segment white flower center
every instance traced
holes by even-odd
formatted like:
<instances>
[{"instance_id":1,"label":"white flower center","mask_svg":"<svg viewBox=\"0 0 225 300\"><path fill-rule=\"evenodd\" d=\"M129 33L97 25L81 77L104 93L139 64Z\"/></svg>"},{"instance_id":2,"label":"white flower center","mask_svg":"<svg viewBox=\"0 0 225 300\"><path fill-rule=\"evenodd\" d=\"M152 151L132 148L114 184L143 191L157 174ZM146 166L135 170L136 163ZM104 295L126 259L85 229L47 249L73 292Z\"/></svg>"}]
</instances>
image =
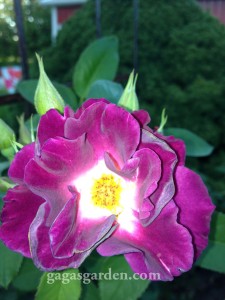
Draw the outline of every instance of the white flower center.
<instances>
[{"instance_id":1,"label":"white flower center","mask_svg":"<svg viewBox=\"0 0 225 300\"><path fill-rule=\"evenodd\" d=\"M114 214L117 216L117 220L121 225L128 226L127 222L133 206L134 208L134 204L136 193L136 185L134 182L127 180L108 169L105 164L104 160L100 160L98 164L81 176L74 181L73 183L76 189L80 193L79 207L82 216L86 218L93 219L97 219L98 217L107 216Z\"/></svg>"}]
</instances>

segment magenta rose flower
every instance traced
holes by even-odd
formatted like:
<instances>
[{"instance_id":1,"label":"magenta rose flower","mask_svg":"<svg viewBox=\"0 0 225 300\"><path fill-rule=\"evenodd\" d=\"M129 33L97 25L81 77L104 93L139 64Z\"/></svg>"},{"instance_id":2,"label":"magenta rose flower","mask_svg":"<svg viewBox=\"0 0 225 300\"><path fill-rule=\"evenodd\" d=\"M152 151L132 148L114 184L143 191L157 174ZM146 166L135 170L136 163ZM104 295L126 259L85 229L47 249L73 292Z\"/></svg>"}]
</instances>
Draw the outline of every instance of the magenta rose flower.
<instances>
[{"instance_id":1,"label":"magenta rose flower","mask_svg":"<svg viewBox=\"0 0 225 300\"><path fill-rule=\"evenodd\" d=\"M160 280L170 280L191 268L194 262L207 245L211 215L214 209L206 188L198 175L184 166L185 158L185 147L183 142L172 137L166 137L150 129L147 125L150 121L148 113L142 110L131 113L103 99L99 100L87 100L75 113L70 108L66 108L63 116L53 109L42 116L38 128L37 141L24 147L16 155L9 169L9 176L17 185L8 191L4 199L4 206L1 216L0 238L11 249L33 259L37 267L45 271L59 270L69 268L77 268L95 248L100 255L107 256L123 254L135 273L160 273Z\"/></svg>"}]
</instances>

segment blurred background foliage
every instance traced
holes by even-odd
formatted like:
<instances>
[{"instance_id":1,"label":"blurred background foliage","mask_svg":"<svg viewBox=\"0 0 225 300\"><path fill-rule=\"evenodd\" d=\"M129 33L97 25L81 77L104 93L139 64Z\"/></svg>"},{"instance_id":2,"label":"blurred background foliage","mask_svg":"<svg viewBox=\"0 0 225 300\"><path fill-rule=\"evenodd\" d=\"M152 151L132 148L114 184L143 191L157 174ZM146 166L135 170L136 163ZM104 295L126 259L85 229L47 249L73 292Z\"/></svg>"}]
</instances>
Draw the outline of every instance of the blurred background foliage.
<instances>
[{"instance_id":1,"label":"blurred background foliage","mask_svg":"<svg viewBox=\"0 0 225 300\"><path fill-rule=\"evenodd\" d=\"M24 27L26 39L26 46L28 54L28 59L31 64L36 50L39 49L44 49L51 46L51 26L50 11L47 7L40 6L38 0L24 0L22 4L24 23ZM20 60L18 48L18 38L16 26L14 9L12 0L0 0L0 67L19 64ZM21 115L24 110L28 111L27 104L14 102L6 105L1 105L0 110L0 118L4 119L7 124L8 124L16 130L18 127L18 123L15 117ZM0 90L0 96L6 94L6 90Z\"/></svg>"},{"instance_id":2,"label":"blurred background foliage","mask_svg":"<svg viewBox=\"0 0 225 300\"><path fill-rule=\"evenodd\" d=\"M26 45L29 57L33 57L34 53L37 49L43 49L51 45L50 24L51 21L50 16L50 10L42 6L40 6L38 0L24 0L22 5L23 10L24 26L26 38ZM18 38L15 19L13 4L13 0L0 0L0 66L14 64L19 62L18 43Z\"/></svg>"}]
</instances>

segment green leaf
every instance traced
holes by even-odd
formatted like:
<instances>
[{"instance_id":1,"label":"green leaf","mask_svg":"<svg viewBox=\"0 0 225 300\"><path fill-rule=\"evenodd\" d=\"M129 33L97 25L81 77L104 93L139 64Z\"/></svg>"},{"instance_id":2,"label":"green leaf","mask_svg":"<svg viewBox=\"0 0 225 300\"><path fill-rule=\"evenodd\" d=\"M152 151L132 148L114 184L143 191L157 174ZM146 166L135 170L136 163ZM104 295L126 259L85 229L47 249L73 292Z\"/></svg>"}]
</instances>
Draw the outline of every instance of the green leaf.
<instances>
[{"instance_id":1,"label":"green leaf","mask_svg":"<svg viewBox=\"0 0 225 300\"><path fill-rule=\"evenodd\" d=\"M0 192L2 193L6 193L9 188L13 188L15 185L15 183L11 181L8 177L0 177Z\"/></svg>"},{"instance_id":2,"label":"green leaf","mask_svg":"<svg viewBox=\"0 0 225 300\"><path fill-rule=\"evenodd\" d=\"M15 155L15 147L14 149L13 145L15 142L16 141L12 141L12 146L8 148L1 150L1 154L6 158L7 158L7 160L11 162L13 159Z\"/></svg>"},{"instance_id":3,"label":"green leaf","mask_svg":"<svg viewBox=\"0 0 225 300\"><path fill-rule=\"evenodd\" d=\"M224 235L225 229L225 214L219 212L215 212L213 215L211 223L211 230L209 238L209 242L208 246L201 256L197 262L197 265L204 268L214 271L225 273L225 234Z\"/></svg>"},{"instance_id":4,"label":"green leaf","mask_svg":"<svg viewBox=\"0 0 225 300\"><path fill-rule=\"evenodd\" d=\"M2 198L3 198L5 194L0 191L0 213L1 211L3 206L3 202ZM0 221L0 226L1 224L1 219Z\"/></svg>"},{"instance_id":5,"label":"green leaf","mask_svg":"<svg viewBox=\"0 0 225 300\"><path fill-rule=\"evenodd\" d=\"M64 100L66 104L70 106L71 108L76 109L78 106L78 100L75 94L72 89L68 87L65 85L59 83L53 82L53 84Z\"/></svg>"},{"instance_id":6,"label":"green leaf","mask_svg":"<svg viewBox=\"0 0 225 300\"><path fill-rule=\"evenodd\" d=\"M18 274L12 283L14 287L20 290L25 291L32 291L37 289L40 279L43 273L35 267L32 260L30 259L25 258L23 261L21 268Z\"/></svg>"},{"instance_id":7,"label":"green leaf","mask_svg":"<svg viewBox=\"0 0 225 300\"><path fill-rule=\"evenodd\" d=\"M117 104L123 92L123 88L122 85L109 80L97 80L91 85L87 98L104 98L108 100L113 103Z\"/></svg>"},{"instance_id":8,"label":"green leaf","mask_svg":"<svg viewBox=\"0 0 225 300\"><path fill-rule=\"evenodd\" d=\"M102 300L127 299L131 300L135 300L139 298L144 292L148 286L150 282L150 280L134 279L134 274L130 267L123 256L114 256L116 257L111 257L106 260L103 265L101 272L105 273L99 282L100 296ZM122 280L122 278L127 278L127 280Z\"/></svg>"},{"instance_id":9,"label":"green leaf","mask_svg":"<svg viewBox=\"0 0 225 300\"><path fill-rule=\"evenodd\" d=\"M0 165L0 175L1 177L4 170L5 170L10 166L10 162L8 161L4 162L1 162Z\"/></svg>"},{"instance_id":10,"label":"green leaf","mask_svg":"<svg viewBox=\"0 0 225 300\"><path fill-rule=\"evenodd\" d=\"M22 81L17 85L17 89L20 94L29 102L32 104L34 104L34 97L38 82L38 80L32 80L34 79L30 80L26 80ZM52 82L54 86L64 100L66 104L70 105L72 108L76 108L77 106L77 99L72 89L62 84L56 82Z\"/></svg>"},{"instance_id":11,"label":"green leaf","mask_svg":"<svg viewBox=\"0 0 225 300\"><path fill-rule=\"evenodd\" d=\"M40 116L37 114L32 115L29 119L27 119L25 123L26 127L30 129L31 132L31 128L33 125L33 131L36 132L37 130L40 119Z\"/></svg>"},{"instance_id":12,"label":"green leaf","mask_svg":"<svg viewBox=\"0 0 225 300\"><path fill-rule=\"evenodd\" d=\"M58 272L46 273L42 276L35 299L36 300L47 300L51 299L58 300L75 300L79 299L81 292L81 282L79 276L79 269L69 269L64 271Z\"/></svg>"},{"instance_id":13,"label":"green leaf","mask_svg":"<svg viewBox=\"0 0 225 300\"><path fill-rule=\"evenodd\" d=\"M98 289L96 285L94 285L91 281L90 283L84 286L85 292L84 296L84 300L100 300L99 290Z\"/></svg>"},{"instance_id":14,"label":"green leaf","mask_svg":"<svg viewBox=\"0 0 225 300\"><path fill-rule=\"evenodd\" d=\"M119 61L118 46L118 39L114 36L110 36L99 39L89 45L82 53L75 67L73 78L73 87L76 92L82 99L86 98L89 92L90 86L97 80L102 79L113 80L116 74L118 66Z\"/></svg>"},{"instance_id":15,"label":"green leaf","mask_svg":"<svg viewBox=\"0 0 225 300\"><path fill-rule=\"evenodd\" d=\"M183 140L185 143L187 156L196 157L200 157L207 156L211 154L213 150L213 146L212 146L200 137L192 132L188 130L181 128L168 128L163 130L164 135L172 135Z\"/></svg>"},{"instance_id":16,"label":"green leaf","mask_svg":"<svg viewBox=\"0 0 225 300\"><path fill-rule=\"evenodd\" d=\"M17 90L26 100L32 104L34 104L34 96L36 88L37 88L38 80L30 79L32 80L26 80L20 81L18 85L17 86Z\"/></svg>"},{"instance_id":17,"label":"green leaf","mask_svg":"<svg viewBox=\"0 0 225 300\"><path fill-rule=\"evenodd\" d=\"M22 263L23 258L22 255L21 255L10 250L1 242L0 243L0 285L4 287L5 288L7 288L10 283L16 275L18 272Z\"/></svg>"},{"instance_id":18,"label":"green leaf","mask_svg":"<svg viewBox=\"0 0 225 300\"><path fill-rule=\"evenodd\" d=\"M90 273L97 273L101 272L102 266L108 259L108 257L103 257L98 254L96 250L92 252L91 255L87 257L85 261L83 262L82 266Z\"/></svg>"}]
</instances>

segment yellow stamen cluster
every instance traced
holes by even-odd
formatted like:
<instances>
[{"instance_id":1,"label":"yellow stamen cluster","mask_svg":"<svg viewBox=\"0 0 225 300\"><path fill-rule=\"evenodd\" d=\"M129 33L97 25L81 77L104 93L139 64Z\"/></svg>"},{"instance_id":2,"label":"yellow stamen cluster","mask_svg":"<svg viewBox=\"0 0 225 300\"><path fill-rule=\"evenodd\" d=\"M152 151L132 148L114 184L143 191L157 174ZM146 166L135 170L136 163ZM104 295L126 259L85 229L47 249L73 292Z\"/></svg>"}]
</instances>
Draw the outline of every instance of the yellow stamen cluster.
<instances>
[{"instance_id":1,"label":"yellow stamen cluster","mask_svg":"<svg viewBox=\"0 0 225 300\"><path fill-rule=\"evenodd\" d=\"M94 184L92 188L92 200L94 204L95 205L99 207L108 209L109 210L113 212L111 213L117 214L121 211L121 207L119 205L122 188L120 184L119 180L115 180L113 175L111 175L103 174L100 179L95 180Z\"/></svg>"}]
</instances>

